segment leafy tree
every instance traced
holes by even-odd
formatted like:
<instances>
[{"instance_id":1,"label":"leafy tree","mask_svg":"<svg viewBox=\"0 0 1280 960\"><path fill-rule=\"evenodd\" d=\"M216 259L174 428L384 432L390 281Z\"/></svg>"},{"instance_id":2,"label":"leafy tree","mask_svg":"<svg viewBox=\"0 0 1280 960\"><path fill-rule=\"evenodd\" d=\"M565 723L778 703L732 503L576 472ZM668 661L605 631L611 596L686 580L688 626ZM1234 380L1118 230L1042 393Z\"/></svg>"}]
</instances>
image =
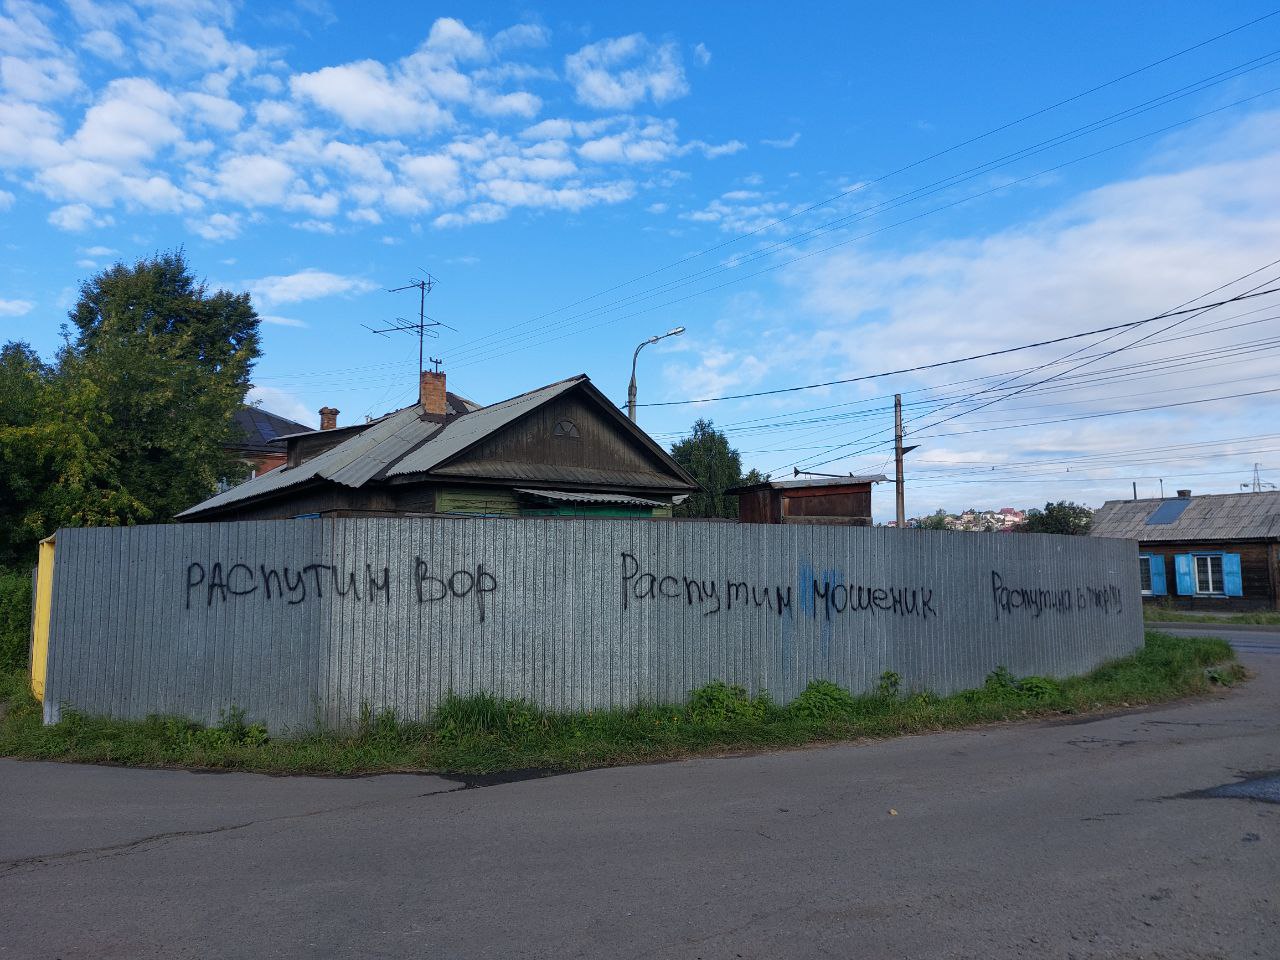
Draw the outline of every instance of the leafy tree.
<instances>
[{"instance_id":1,"label":"leafy tree","mask_svg":"<svg viewBox=\"0 0 1280 960\"><path fill-rule=\"evenodd\" d=\"M948 515L945 510L940 508L933 514L927 517L921 518L918 523L918 529L943 530L948 529L947 523Z\"/></svg>"},{"instance_id":2,"label":"leafy tree","mask_svg":"<svg viewBox=\"0 0 1280 960\"><path fill-rule=\"evenodd\" d=\"M223 446L234 440L232 417L247 392L252 361L258 356L258 320L246 294L212 293L191 277L181 250L128 266L118 264L83 284L80 300L69 316L74 326L54 365L45 364L25 343L8 343L0 351L0 486L0 567L26 566L34 561L34 544L61 526L105 525L164 521L213 492L219 478L236 476L237 466Z\"/></svg>"},{"instance_id":3,"label":"leafy tree","mask_svg":"<svg viewBox=\"0 0 1280 960\"><path fill-rule=\"evenodd\" d=\"M690 436L674 445L671 450L673 458L697 480L702 489L692 494L682 503L675 507L673 512L676 517L736 518L738 514L737 497L725 494L726 489L746 483L762 482L767 478L754 469L743 476L740 454L730 446L726 436L715 428L711 421L699 418L694 424Z\"/></svg>"},{"instance_id":4,"label":"leafy tree","mask_svg":"<svg viewBox=\"0 0 1280 960\"><path fill-rule=\"evenodd\" d=\"M1092 521L1092 509L1069 501L1060 501L1056 503L1047 502L1043 510L1034 508L1028 511L1024 520L1014 528L1017 532L1032 533L1048 533L1072 535L1088 535Z\"/></svg>"},{"instance_id":5,"label":"leafy tree","mask_svg":"<svg viewBox=\"0 0 1280 960\"><path fill-rule=\"evenodd\" d=\"M253 362L260 355L258 320L247 293L212 292L192 276L180 249L128 267L119 263L82 284L79 301L69 316L78 334L60 356L60 371L69 391L90 382L97 391L89 414L105 451L134 503L117 518L121 522L163 522L212 493L220 479L237 477L245 471L226 450L235 439L232 415L244 401Z\"/></svg>"}]
</instances>

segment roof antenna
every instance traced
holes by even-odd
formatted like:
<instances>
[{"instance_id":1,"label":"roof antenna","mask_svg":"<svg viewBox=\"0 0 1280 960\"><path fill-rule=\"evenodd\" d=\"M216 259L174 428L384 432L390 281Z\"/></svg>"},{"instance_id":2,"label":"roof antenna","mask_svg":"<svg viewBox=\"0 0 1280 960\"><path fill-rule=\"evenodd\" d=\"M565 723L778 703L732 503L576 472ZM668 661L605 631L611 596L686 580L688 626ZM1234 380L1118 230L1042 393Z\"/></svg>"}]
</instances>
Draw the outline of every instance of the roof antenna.
<instances>
[{"instance_id":1,"label":"roof antenna","mask_svg":"<svg viewBox=\"0 0 1280 960\"><path fill-rule=\"evenodd\" d=\"M435 338L439 336L434 328L443 327L457 332L455 328L425 315L425 298L439 281L430 274L426 272L424 278L414 280L403 286L386 291L393 293L415 289L419 291L420 297L418 320L414 321L399 317L380 328L371 327L366 324L361 324L372 333L385 336L392 332L405 332L418 334L419 358L418 368L419 378L424 370L424 340L428 337ZM438 370L440 361L432 359Z\"/></svg>"}]
</instances>

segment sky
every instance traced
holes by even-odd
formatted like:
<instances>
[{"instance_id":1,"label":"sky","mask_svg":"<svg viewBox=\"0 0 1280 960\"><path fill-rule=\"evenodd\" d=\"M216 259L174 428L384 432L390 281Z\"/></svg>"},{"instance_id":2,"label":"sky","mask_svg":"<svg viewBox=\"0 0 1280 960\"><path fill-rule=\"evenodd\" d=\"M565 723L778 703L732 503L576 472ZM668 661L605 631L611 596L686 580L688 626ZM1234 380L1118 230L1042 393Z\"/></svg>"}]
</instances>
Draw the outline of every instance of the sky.
<instances>
[{"instance_id":1,"label":"sky","mask_svg":"<svg viewBox=\"0 0 1280 960\"><path fill-rule=\"evenodd\" d=\"M747 465L786 479L796 470L892 474L892 394L905 400L908 514L1127 497L1240 490L1254 475L1280 484L1276 350L1280 348L1280 292L1152 321L1161 314L1279 287L1280 217L1280 15L1260 3L810 4L779 8L761 4L400 4L167 2L43 4L0 0L0 341L21 339L51 358L80 284L104 268L180 247L208 287L250 292L264 325L251 400L312 426L326 404L350 424L412 402L417 390L417 338L367 330L417 316L417 291L387 292L431 275L429 356L441 358L450 389L486 404L581 372L622 405L636 344L680 325L686 332L645 348L638 362L639 424L669 447L701 416L725 431ZM876 519L893 516L891 485L874 493ZM1009 349L1144 320L1148 323L1020 350Z\"/></svg>"}]
</instances>

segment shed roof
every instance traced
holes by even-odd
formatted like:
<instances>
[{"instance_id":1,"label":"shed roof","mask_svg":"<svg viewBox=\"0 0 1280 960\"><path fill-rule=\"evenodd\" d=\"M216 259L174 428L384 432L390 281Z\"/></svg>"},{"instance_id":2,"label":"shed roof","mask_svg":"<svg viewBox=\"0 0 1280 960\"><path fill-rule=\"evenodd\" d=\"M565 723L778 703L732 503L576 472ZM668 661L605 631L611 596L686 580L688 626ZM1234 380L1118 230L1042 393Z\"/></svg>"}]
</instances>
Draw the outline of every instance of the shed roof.
<instances>
[{"instance_id":1,"label":"shed roof","mask_svg":"<svg viewBox=\"0 0 1280 960\"><path fill-rule=\"evenodd\" d=\"M529 489L525 488L515 488L518 493L557 502L588 504L613 504L652 507L666 507L672 504L661 501L621 494Z\"/></svg>"},{"instance_id":2,"label":"shed roof","mask_svg":"<svg viewBox=\"0 0 1280 960\"><path fill-rule=\"evenodd\" d=\"M1280 490L1176 498L1160 498L1108 501L1094 513L1090 535L1143 541L1210 541L1256 539L1280 539Z\"/></svg>"},{"instance_id":3,"label":"shed roof","mask_svg":"<svg viewBox=\"0 0 1280 960\"><path fill-rule=\"evenodd\" d=\"M729 488L726 493L738 494L763 489L783 490L861 485L888 481L884 474L873 475L850 475L846 477L822 478L803 480L798 479L777 481L771 480Z\"/></svg>"}]
</instances>

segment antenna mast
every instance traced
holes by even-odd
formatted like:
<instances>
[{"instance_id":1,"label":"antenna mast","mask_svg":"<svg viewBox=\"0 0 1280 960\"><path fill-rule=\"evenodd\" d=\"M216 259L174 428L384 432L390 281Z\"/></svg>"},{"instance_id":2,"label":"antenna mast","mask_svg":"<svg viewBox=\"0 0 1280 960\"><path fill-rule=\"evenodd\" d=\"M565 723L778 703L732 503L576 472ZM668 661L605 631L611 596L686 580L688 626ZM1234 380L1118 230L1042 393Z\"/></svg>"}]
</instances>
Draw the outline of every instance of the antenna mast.
<instances>
[{"instance_id":1,"label":"antenna mast","mask_svg":"<svg viewBox=\"0 0 1280 960\"><path fill-rule=\"evenodd\" d=\"M419 377L424 369L424 340L428 337L438 337L437 327L444 327L456 332L455 328L429 317L425 313L425 298L439 281L430 274L425 272L424 277L397 288L391 288L387 292L394 293L415 289L419 291L419 318L415 321L399 317L380 328L362 325L371 332L385 337L392 332L417 333L419 352ZM438 371L441 361L432 357Z\"/></svg>"}]
</instances>

